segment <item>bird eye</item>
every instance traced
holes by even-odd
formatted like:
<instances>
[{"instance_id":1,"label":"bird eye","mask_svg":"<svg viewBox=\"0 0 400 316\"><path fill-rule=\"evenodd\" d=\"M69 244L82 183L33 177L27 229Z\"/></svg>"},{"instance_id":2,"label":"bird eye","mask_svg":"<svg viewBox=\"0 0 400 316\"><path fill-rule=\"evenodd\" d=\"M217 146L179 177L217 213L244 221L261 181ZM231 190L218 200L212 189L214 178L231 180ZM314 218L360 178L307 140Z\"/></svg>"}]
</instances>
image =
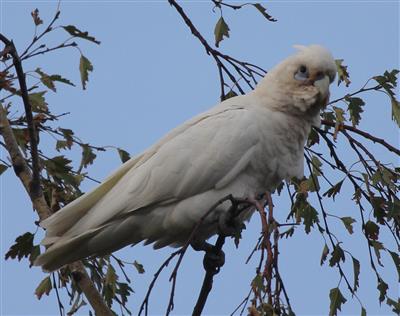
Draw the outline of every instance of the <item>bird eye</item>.
<instances>
[{"instance_id":1,"label":"bird eye","mask_svg":"<svg viewBox=\"0 0 400 316\"><path fill-rule=\"evenodd\" d=\"M309 75L308 71L306 66L302 65L301 65L295 74L294 77L296 80L303 81L307 79L308 79Z\"/></svg>"}]
</instances>

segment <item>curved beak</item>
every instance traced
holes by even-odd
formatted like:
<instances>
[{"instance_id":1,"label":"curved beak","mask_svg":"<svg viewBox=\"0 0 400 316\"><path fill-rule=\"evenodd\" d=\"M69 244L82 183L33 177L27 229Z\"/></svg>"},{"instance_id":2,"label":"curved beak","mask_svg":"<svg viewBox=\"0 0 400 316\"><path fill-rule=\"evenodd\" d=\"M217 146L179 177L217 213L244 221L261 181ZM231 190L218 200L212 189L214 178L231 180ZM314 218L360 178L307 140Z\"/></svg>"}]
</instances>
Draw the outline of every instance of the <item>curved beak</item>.
<instances>
[{"instance_id":1,"label":"curved beak","mask_svg":"<svg viewBox=\"0 0 400 316\"><path fill-rule=\"evenodd\" d=\"M324 77L314 82L314 86L318 89L321 95L321 99L328 99L329 97L329 90L330 80L328 76L326 74Z\"/></svg>"}]
</instances>

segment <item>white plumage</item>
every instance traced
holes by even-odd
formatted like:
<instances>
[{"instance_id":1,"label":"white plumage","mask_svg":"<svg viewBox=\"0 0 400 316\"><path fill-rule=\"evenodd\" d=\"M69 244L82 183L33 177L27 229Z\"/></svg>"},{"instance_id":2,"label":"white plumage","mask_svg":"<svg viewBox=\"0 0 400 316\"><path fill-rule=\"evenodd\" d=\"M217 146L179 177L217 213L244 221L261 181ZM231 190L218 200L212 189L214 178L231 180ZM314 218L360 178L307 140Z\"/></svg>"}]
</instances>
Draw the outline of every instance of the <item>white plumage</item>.
<instances>
[{"instance_id":1,"label":"white plumage","mask_svg":"<svg viewBox=\"0 0 400 316\"><path fill-rule=\"evenodd\" d=\"M74 201L41 223L46 230L46 236L41 243L49 247L34 263L51 272L67 263L89 256L109 253L130 244L135 244L143 240L157 248L169 245L178 246L184 243L195 225L202 216L216 201L229 194L238 197L249 197L273 189L284 179L303 176L303 148L312 125L319 125L319 111L327 103L329 96L329 85L334 79L336 71L335 63L330 53L320 45L298 46L299 52L285 60L270 71L254 90L246 95L228 99L176 128L143 153L129 160L95 189ZM221 205L203 224L199 233L201 238L206 239L216 233L218 215L227 210L228 203ZM251 211L241 217L243 221L251 216Z\"/></svg>"}]
</instances>

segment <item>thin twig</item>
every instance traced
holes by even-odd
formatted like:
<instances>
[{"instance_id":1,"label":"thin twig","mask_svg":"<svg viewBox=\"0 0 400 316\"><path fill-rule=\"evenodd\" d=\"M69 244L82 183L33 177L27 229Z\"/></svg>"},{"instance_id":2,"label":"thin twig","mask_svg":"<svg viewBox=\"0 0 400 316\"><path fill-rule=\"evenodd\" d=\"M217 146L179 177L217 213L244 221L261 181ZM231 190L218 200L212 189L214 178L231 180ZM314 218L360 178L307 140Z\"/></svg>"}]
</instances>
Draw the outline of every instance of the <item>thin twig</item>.
<instances>
[{"instance_id":1,"label":"thin twig","mask_svg":"<svg viewBox=\"0 0 400 316\"><path fill-rule=\"evenodd\" d=\"M138 316L140 316L144 310L146 316L148 315L148 307L151 293L156 281L164 268L167 267L171 260L182 251L180 250L173 252L163 263L159 268L154 275L153 279L150 284L146 293L144 300L143 300L138 313Z\"/></svg>"}]
</instances>

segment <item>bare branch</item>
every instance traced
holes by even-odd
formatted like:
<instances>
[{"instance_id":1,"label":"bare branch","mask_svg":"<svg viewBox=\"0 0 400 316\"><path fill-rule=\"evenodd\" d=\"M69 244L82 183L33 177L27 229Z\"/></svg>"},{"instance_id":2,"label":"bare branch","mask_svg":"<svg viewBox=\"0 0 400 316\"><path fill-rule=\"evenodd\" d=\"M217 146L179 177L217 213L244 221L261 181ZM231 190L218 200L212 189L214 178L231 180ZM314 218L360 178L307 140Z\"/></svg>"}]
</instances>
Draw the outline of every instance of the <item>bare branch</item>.
<instances>
[{"instance_id":1,"label":"bare branch","mask_svg":"<svg viewBox=\"0 0 400 316\"><path fill-rule=\"evenodd\" d=\"M201 34L179 4L174 0L167 0L177 11L194 36L198 39L206 51L207 54L212 56L216 63L219 74L220 84L221 100L226 99L225 88L226 85L224 73L241 94L245 94L244 88L240 85L239 80L243 79L249 88L253 90L253 84L257 83L255 76L263 77L266 72L264 69L251 63L241 61L230 56L222 53L210 45ZM227 67L229 66L233 68L233 72ZM239 79L236 79L234 74L235 72Z\"/></svg>"},{"instance_id":2,"label":"bare branch","mask_svg":"<svg viewBox=\"0 0 400 316\"><path fill-rule=\"evenodd\" d=\"M378 143L385 147L390 151L400 156L400 150L391 145L382 139L374 136L370 134L355 127L343 124L342 123L341 128L355 133L364 137L374 142L374 143ZM333 127L335 127L335 122L328 121L326 120L322 120L321 123L328 126Z\"/></svg>"}]
</instances>

